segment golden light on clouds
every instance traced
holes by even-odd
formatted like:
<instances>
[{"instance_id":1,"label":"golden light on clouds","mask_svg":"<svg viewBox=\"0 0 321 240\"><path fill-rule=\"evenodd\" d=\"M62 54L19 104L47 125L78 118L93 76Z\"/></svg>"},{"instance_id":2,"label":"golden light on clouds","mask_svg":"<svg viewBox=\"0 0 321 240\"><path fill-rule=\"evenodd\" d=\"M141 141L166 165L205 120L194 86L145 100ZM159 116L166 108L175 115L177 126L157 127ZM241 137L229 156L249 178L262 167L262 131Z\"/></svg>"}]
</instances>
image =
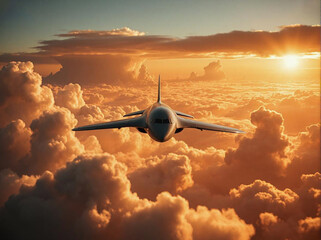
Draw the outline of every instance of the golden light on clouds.
<instances>
[{"instance_id":1,"label":"golden light on clouds","mask_svg":"<svg viewBox=\"0 0 321 240\"><path fill-rule=\"evenodd\" d=\"M63 239L67 238L110 239L188 239L193 240L222 238L227 240L266 239L320 239L320 99L319 95L320 65L320 26L290 25L276 32L264 31L235 31L202 36L175 38L159 35L145 35L141 32L125 28L101 31L89 30L75 30L59 35L59 39L43 41L35 53L0 54L0 121L0 225L1 239L42 238ZM178 134L168 142L161 143L151 140L149 136L134 129L127 128L92 132L72 132L73 127L121 119L124 114L146 108L156 100L156 78L161 73L163 101L174 109L191 114L199 120L246 130L246 134L239 136L223 133L202 132L190 129Z\"/></svg>"},{"instance_id":2,"label":"golden light on clouds","mask_svg":"<svg viewBox=\"0 0 321 240\"><path fill-rule=\"evenodd\" d=\"M67 238L65 229L76 229L70 236L76 239L85 235L92 239L187 239L195 240L223 238L227 240L238 239L292 239L293 233L300 239L319 239L320 179L320 164L319 83L309 81L263 81L259 76L274 80L273 74L282 66L281 58L267 59L194 60L156 60L141 67L137 78L132 71L133 62L123 56L86 58L82 57L63 59L63 69L58 71L54 83L59 81L61 85L46 84L31 62L11 62L0 69L0 156L4 157L0 164L0 236L14 236L9 239L21 239L23 235L38 234L46 237ZM144 109L155 100L156 88L148 68L149 64L158 72L166 72L168 64L176 65L177 72L195 72L185 79L169 81L164 77L162 90L164 102L175 109L192 114L198 119L242 129L248 132L240 138L226 133L216 134L201 131L185 130L166 143L155 142L135 129L127 129L77 133L70 131L75 126L120 119L126 113ZM255 81L248 81L249 74L239 81L230 81L228 72L243 75L252 70ZM300 61L300 70L316 59L306 59L297 54ZM40 220L44 222L45 232L38 228ZM109 79L99 72L100 68L108 72ZM78 80L77 84L68 82L71 76ZM284 74L284 79L295 79L289 74ZM115 76L120 76L119 81L114 81ZM176 74L174 66L170 74ZM92 85L85 82L90 78ZM296 74L301 71L288 71ZM249 203L256 208L247 207Z\"/></svg>"}]
</instances>

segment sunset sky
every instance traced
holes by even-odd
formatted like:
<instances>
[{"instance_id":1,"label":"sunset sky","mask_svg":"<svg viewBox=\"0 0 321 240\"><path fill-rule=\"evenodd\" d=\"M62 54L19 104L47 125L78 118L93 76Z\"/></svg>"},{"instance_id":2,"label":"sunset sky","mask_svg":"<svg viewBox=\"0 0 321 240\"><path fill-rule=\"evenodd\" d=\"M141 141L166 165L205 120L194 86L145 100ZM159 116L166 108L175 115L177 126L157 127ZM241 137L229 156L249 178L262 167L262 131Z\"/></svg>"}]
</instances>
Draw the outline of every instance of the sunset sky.
<instances>
[{"instance_id":1,"label":"sunset sky","mask_svg":"<svg viewBox=\"0 0 321 240\"><path fill-rule=\"evenodd\" d=\"M292 239L320 239L321 184L320 163L320 1L314 0L252 1L248 0L220 1L0 1L0 239L213 239ZM199 120L241 129L245 134L224 133L186 129L165 143L159 143L133 128L80 132L71 131L73 127L121 119L127 113L145 109L156 101L157 93L156 79L160 73L162 81L162 101L176 110L190 114Z\"/></svg>"}]
</instances>

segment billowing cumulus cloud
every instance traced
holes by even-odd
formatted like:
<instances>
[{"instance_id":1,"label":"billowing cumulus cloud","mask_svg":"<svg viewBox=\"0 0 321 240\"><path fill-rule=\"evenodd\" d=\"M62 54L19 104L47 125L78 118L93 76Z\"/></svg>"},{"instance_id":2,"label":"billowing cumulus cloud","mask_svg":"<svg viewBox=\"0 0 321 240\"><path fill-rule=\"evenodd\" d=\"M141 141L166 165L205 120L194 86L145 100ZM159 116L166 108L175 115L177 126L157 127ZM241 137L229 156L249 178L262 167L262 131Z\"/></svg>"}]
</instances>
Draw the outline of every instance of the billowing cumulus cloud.
<instances>
[{"instance_id":1,"label":"billowing cumulus cloud","mask_svg":"<svg viewBox=\"0 0 321 240\"><path fill-rule=\"evenodd\" d=\"M167 193L161 193L157 198L157 202L153 203L149 206L133 213L133 215L127 220L125 224L124 239L192 239L192 227L187 221L184 216L188 210L188 203L183 199L179 197L173 197Z\"/></svg>"},{"instance_id":2,"label":"billowing cumulus cloud","mask_svg":"<svg viewBox=\"0 0 321 240\"><path fill-rule=\"evenodd\" d=\"M22 185L30 186L34 185L37 179L37 176L33 176L23 175L20 178L16 173L9 169L4 169L0 171L0 185L1 189L0 202L0 206L2 206L8 199L12 194L18 194L19 190Z\"/></svg>"},{"instance_id":3,"label":"billowing cumulus cloud","mask_svg":"<svg viewBox=\"0 0 321 240\"><path fill-rule=\"evenodd\" d=\"M226 193L231 188L236 186L240 181L244 183L249 183L257 179L263 179L269 181L276 182L281 178L287 163L287 159L285 153L286 148L289 144L289 141L283 133L283 119L281 115L273 111L268 110L264 108L260 108L251 114L251 121L256 127L255 131L252 137L240 137L238 149L230 149L225 153L224 164L220 166L216 166L214 165L208 169L203 169L195 173L195 177L200 183L204 184L214 191L224 192ZM219 183L224 182L224 185Z\"/></svg>"},{"instance_id":4,"label":"billowing cumulus cloud","mask_svg":"<svg viewBox=\"0 0 321 240\"><path fill-rule=\"evenodd\" d=\"M30 126L33 133L30 140L31 146L30 152L26 157L22 159L20 164L15 169L20 173L26 172L33 174L40 174L46 170L54 171L62 166L67 162L70 161L78 155L83 152L83 146L75 136L75 134L70 130L76 125L77 121L68 109L60 108L50 111L46 111L37 119L33 120Z\"/></svg>"},{"instance_id":5,"label":"billowing cumulus cloud","mask_svg":"<svg viewBox=\"0 0 321 240\"><path fill-rule=\"evenodd\" d=\"M260 180L255 180L252 184L246 185L241 185L237 188L231 189L229 195L230 195L235 207L237 212L247 221L254 222L261 212L267 211L275 214L283 219L293 215L296 210L296 205L299 199L298 195L290 189L280 190L271 184ZM251 209L251 214L248 210L249 206Z\"/></svg>"},{"instance_id":6,"label":"billowing cumulus cloud","mask_svg":"<svg viewBox=\"0 0 321 240\"><path fill-rule=\"evenodd\" d=\"M21 119L13 121L6 126L0 129L0 152L1 158L0 165L0 169L10 168L14 169L20 165L20 159L29 153L30 149L30 141L32 132L25 124Z\"/></svg>"},{"instance_id":7,"label":"billowing cumulus cloud","mask_svg":"<svg viewBox=\"0 0 321 240\"><path fill-rule=\"evenodd\" d=\"M55 104L58 106L65 107L72 111L73 112L78 110L85 105L85 102L82 95L83 93L79 84L67 84L69 85L65 85L62 89L58 90L58 92L55 96Z\"/></svg>"},{"instance_id":8,"label":"billowing cumulus cloud","mask_svg":"<svg viewBox=\"0 0 321 240\"><path fill-rule=\"evenodd\" d=\"M55 58L63 67L56 73L45 78L45 82L49 83L62 85L70 83L78 83L82 85L91 85L104 83L114 85L121 85L149 83L150 85L151 79L144 76L144 80L140 74L138 81L136 76L142 61L125 55L110 55L105 54L103 55L84 55L60 56Z\"/></svg>"},{"instance_id":9,"label":"billowing cumulus cloud","mask_svg":"<svg viewBox=\"0 0 321 240\"><path fill-rule=\"evenodd\" d=\"M260 218L260 222L262 225L267 227L272 225L278 222L278 217L273 214L274 213L265 212L264 213L260 213L259 218Z\"/></svg>"},{"instance_id":10,"label":"billowing cumulus cloud","mask_svg":"<svg viewBox=\"0 0 321 240\"><path fill-rule=\"evenodd\" d=\"M301 208L305 215L308 216L320 216L321 204L321 191L320 187L321 181L321 175L318 171L313 174L303 174L301 177L301 184L297 191L300 196L300 202Z\"/></svg>"},{"instance_id":11,"label":"billowing cumulus cloud","mask_svg":"<svg viewBox=\"0 0 321 240\"><path fill-rule=\"evenodd\" d=\"M157 239L202 239L202 229L207 229L212 235L225 239L247 239L255 233L253 227L244 223L232 210L223 211L200 208L196 211L189 208L187 201L181 197L174 197L166 192L159 194L155 202L140 199L130 191L130 183L126 176L126 167L110 155L104 154L92 157L86 156L79 157L58 172L54 175L50 172L45 172L33 187L24 186L18 195L11 197L0 211L0 219L3 236L15 239L23 236L36 238L65 238L76 239L82 236L99 239L107 238L120 239L146 239L150 238ZM210 225L204 223L211 220ZM44 227L39 229L39 223ZM23 210L29 208L28 213ZM195 227L196 231L192 232Z\"/></svg>"},{"instance_id":12,"label":"billowing cumulus cloud","mask_svg":"<svg viewBox=\"0 0 321 240\"><path fill-rule=\"evenodd\" d=\"M4 92L2 96L1 118L1 122L5 124L0 130L0 135L1 145L0 150L3 158L0 165L1 169L9 168L19 174L42 174L45 170L49 170L53 171L59 168L83 151L83 146L70 130L78 123L73 114L66 108L54 106L54 97L51 89L42 85L42 80L40 75L33 70L33 65L30 61L26 63L12 62L2 68L0 72L0 83ZM73 111L84 104L82 99L80 87L76 85L68 85L57 93L57 102L69 108Z\"/></svg>"},{"instance_id":13,"label":"billowing cumulus cloud","mask_svg":"<svg viewBox=\"0 0 321 240\"><path fill-rule=\"evenodd\" d=\"M162 159L157 163L152 163L143 168L139 168L130 175L130 180L132 184L132 191L137 192L140 197L151 199L155 199L159 192L166 191L175 194L193 185L193 181L191 175L191 171L192 171L189 158L185 156L171 154ZM145 182L149 182L149 187L144 186Z\"/></svg>"},{"instance_id":14,"label":"billowing cumulus cloud","mask_svg":"<svg viewBox=\"0 0 321 240\"><path fill-rule=\"evenodd\" d=\"M272 213L268 212L264 212L259 215L259 219L258 223L259 233L257 239L285 239L289 238L294 239L304 239L304 236L300 236L297 231L296 228L297 227L295 222L293 221L287 222L283 220L277 216Z\"/></svg>"},{"instance_id":15,"label":"billowing cumulus cloud","mask_svg":"<svg viewBox=\"0 0 321 240\"><path fill-rule=\"evenodd\" d=\"M204 68L204 75L198 76L194 73L196 72L192 72L189 79L192 80L220 80L225 78L225 75L221 68L222 67L219 60L217 61L212 62L205 67Z\"/></svg>"},{"instance_id":16,"label":"billowing cumulus cloud","mask_svg":"<svg viewBox=\"0 0 321 240\"><path fill-rule=\"evenodd\" d=\"M311 239L315 239L319 237L320 235L320 217L313 218L309 217L308 216L307 218L300 220L298 224L298 230L300 233L304 233L307 238Z\"/></svg>"},{"instance_id":17,"label":"billowing cumulus cloud","mask_svg":"<svg viewBox=\"0 0 321 240\"><path fill-rule=\"evenodd\" d=\"M301 175L304 174L314 173L320 169L320 160L319 162L320 154L320 124L314 124L307 127L306 131L299 133L298 138L299 142L292 161L287 170L287 174L294 184L297 184L300 180Z\"/></svg>"},{"instance_id":18,"label":"billowing cumulus cloud","mask_svg":"<svg viewBox=\"0 0 321 240\"><path fill-rule=\"evenodd\" d=\"M139 72L137 78L138 82L141 84L151 84L149 83L153 82L153 76L148 72L147 67L143 64L142 64L139 70Z\"/></svg>"},{"instance_id":19,"label":"billowing cumulus cloud","mask_svg":"<svg viewBox=\"0 0 321 240\"><path fill-rule=\"evenodd\" d=\"M53 95L50 89L45 86L41 86L41 82L42 80L40 75L34 71L32 62L11 62L2 68L0 72L0 113L1 111L0 126L2 127L10 122L19 118L28 124L32 121L35 116L39 116L43 110L50 108L54 102Z\"/></svg>"},{"instance_id":20,"label":"billowing cumulus cloud","mask_svg":"<svg viewBox=\"0 0 321 240\"><path fill-rule=\"evenodd\" d=\"M59 171L54 175L50 172L45 172L33 187L26 187L22 188L20 194L10 199L1 211L1 226L4 236L12 238L20 238L24 236L36 238L67 238L76 239L87 234L89 238L96 237L106 231L106 227L113 223L109 213L116 211L115 215L123 213L117 213L120 208L126 211L126 208L130 207L131 197L135 200L135 196L131 196L129 189L129 182L124 175L125 168L109 155L102 155L94 158L84 157L80 157L63 169ZM41 228L37 227L40 223L47 227ZM14 214L11 209L15 209L19 214ZM24 211L25 207L29 209L29 213ZM118 225L116 215L115 217L116 225Z\"/></svg>"},{"instance_id":21,"label":"billowing cumulus cloud","mask_svg":"<svg viewBox=\"0 0 321 240\"><path fill-rule=\"evenodd\" d=\"M198 239L245 239L249 239L249 237L254 235L255 231L253 226L245 224L245 222L239 218L233 209L222 210L222 212L215 209L209 210L203 206L198 206L196 210L192 210L188 216L188 218L191 223L193 227L193 239L197 240Z\"/></svg>"}]
</instances>

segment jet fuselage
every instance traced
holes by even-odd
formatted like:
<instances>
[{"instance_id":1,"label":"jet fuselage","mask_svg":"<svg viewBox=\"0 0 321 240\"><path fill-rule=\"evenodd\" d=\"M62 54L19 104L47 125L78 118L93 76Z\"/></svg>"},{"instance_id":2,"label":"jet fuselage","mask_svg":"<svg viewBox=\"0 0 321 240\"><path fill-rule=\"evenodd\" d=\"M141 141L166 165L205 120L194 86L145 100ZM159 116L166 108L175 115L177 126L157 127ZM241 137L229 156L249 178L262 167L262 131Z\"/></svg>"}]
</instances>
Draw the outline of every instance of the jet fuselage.
<instances>
[{"instance_id":1,"label":"jet fuselage","mask_svg":"<svg viewBox=\"0 0 321 240\"><path fill-rule=\"evenodd\" d=\"M168 140L174 135L177 128L177 119L176 114L170 107L165 104L157 102L156 102L146 110L146 114L147 126L148 126L145 130L149 135L152 139L157 140L155 141L163 142Z\"/></svg>"}]
</instances>

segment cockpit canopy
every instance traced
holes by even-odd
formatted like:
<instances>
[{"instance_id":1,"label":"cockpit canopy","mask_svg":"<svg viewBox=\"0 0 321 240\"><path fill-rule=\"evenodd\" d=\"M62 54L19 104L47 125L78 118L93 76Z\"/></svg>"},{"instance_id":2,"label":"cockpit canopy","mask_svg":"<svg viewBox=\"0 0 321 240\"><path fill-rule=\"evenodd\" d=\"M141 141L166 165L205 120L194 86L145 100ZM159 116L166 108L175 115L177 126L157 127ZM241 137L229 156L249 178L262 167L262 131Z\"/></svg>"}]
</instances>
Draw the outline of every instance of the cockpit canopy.
<instances>
[{"instance_id":1,"label":"cockpit canopy","mask_svg":"<svg viewBox=\"0 0 321 240\"><path fill-rule=\"evenodd\" d=\"M154 119L153 123L160 124L171 124L172 123L170 119L163 119L158 118Z\"/></svg>"}]
</instances>

